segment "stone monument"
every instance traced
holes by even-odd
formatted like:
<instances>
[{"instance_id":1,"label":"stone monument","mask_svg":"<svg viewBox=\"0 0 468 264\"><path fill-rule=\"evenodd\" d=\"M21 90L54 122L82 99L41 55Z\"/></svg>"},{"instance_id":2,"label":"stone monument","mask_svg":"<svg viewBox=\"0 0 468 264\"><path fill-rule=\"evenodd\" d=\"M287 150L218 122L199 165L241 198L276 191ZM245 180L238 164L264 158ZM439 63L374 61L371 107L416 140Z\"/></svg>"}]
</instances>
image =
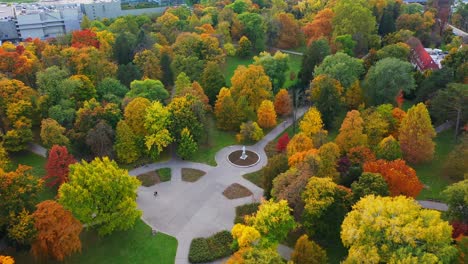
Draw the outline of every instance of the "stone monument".
<instances>
[{"instance_id":1,"label":"stone monument","mask_svg":"<svg viewBox=\"0 0 468 264\"><path fill-rule=\"evenodd\" d=\"M248 156L246 153L246 149L244 145L242 148L242 154L240 158L240 159L245 160Z\"/></svg>"}]
</instances>

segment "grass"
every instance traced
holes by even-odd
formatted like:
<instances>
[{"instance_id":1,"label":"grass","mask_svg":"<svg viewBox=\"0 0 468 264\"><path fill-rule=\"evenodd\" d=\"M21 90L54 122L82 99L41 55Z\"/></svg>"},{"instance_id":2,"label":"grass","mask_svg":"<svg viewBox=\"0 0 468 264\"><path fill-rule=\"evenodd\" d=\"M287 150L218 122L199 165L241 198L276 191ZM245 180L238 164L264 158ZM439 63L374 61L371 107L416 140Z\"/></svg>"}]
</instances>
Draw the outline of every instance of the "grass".
<instances>
[{"instance_id":1,"label":"grass","mask_svg":"<svg viewBox=\"0 0 468 264\"><path fill-rule=\"evenodd\" d=\"M244 65L246 66L253 63L253 57L247 58L241 58L236 56L232 57L227 55L225 64L223 68L223 72L225 76L227 86L230 87L231 85L231 79L234 74L234 72L237 68L240 65Z\"/></svg>"},{"instance_id":2,"label":"grass","mask_svg":"<svg viewBox=\"0 0 468 264\"><path fill-rule=\"evenodd\" d=\"M38 178L42 178L46 173L45 169L46 159L40 156L30 152L26 151L15 153L11 155L12 167L16 169L19 164L31 166L32 168L31 172L33 176ZM50 200L54 200L57 192L54 188L47 187L45 184L43 190L39 193L38 198L39 201Z\"/></svg>"},{"instance_id":3,"label":"grass","mask_svg":"<svg viewBox=\"0 0 468 264\"><path fill-rule=\"evenodd\" d=\"M237 144L235 137L235 133L223 131L218 129L213 116L209 115L207 118L207 130L206 139L204 143L200 144L199 149L192 156L191 161L208 164L209 165L216 166L215 155L221 149L228 146Z\"/></svg>"},{"instance_id":4,"label":"grass","mask_svg":"<svg viewBox=\"0 0 468 264\"><path fill-rule=\"evenodd\" d=\"M242 175L244 176L242 177L249 181L253 183L258 186L258 187L263 188L262 179L262 170L260 170L258 171Z\"/></svg>"},{"instance_id":5,"label":"grass","mask_svg":"<svg viewBox=\"0 0 468 264\"><path fill-rule=\"evenodd\" d=\"M191 182L195 182L200 179L200 178L206 174L204 171L201 171L196 169L186 168L182 168L182 174L181 176L183 181Z\"/></svg>"},{"instance_id":6,"label":"grass","mask_svg":"<svg viewBox=\"0 0 468 264\"><path fill-rule=\"evenodd\" d=\"M235 199L251 196L252 194L252 192L250 190L243 186L237 183L234 183L229 186L223 191L223 195L230 200Z\"/></svg>"},{"instance_id":7,"label":"grass","mask_svg":"<svg viewBox=\"0 0 468 264\"><path fill-rule=\"evenodd\" d=\"M284 85L283 86L287 88L288 88L294 84L295 82L295 80L290 80L290 76L291 72L294 72L295 75L297 80L297 77L301 68L302 58L302 56L294 55L293 54L289 54L289 68L290 68L286 73L286 81Z\"/></svg>"},{"instance_id":8,"label":"grass","mask_svg":"<svg viewBox=\"0 0 468 264\"><path fill-rule=\"evenodd\" d=\"M149 157L145 156L134 162L129 164L123 164L119 163L119 167L129 170L148 164L156 162L162 162L170 160L171 156L170 150L169 148L165 148L160 154L158 158L154 160Z\"/></svg>"},{"instance_id":9,"label":"grass","mask_svg":"<svg viewBox=\"0 0 468 264\"><path fill-rule=\"evenodd\" d=\"M66 259L61 263L69 264L92 263L110 263L115 264L138 263L146 263L171 264L175 262L175 258L177 247L177 240L173 237L162 233L158 233L153 237L151 228L142 221L138 219L133 229L125 231L118 231L108 236L103 237L99 237L95 231L83 231L81 235L82 249L82 253L77 253ZM29 252L22 252L13 255L16 263L40 263L35 260ZM47 263L60 263L53 261L47 261Z\"/></svg>"},{"instance_id":10,"label":"grass","mask_svg":"<svg viewBox=\"0 0 468 264\"><path fill-rule=\"evenodd\" d=\"M163 182L170 181L171 179L171 168L162 168L157 170L156 171L156 172L159 176L160 181Z\"/></svg>"},{"instance_id":11,"label":"grass","mask_svg":"<svg viewBox=\"0 0 468 264\"><path fill-rule=\"evenodd\" d=\"M442 175L442 171L443 165L446 159L449 152L454 148L455 144L453 137L453 130L448 130L443 132L439 133L435 139L436 144L435 153L433 161L427 164L422 164L414 166L413 167L416 171L419 178L423 184L429 186L429 189L423 189L417 198L420 199L425 199L441 201L442 200L442 196L441 192L449 185L453 182Z\"/></svg>"}]
</instances>

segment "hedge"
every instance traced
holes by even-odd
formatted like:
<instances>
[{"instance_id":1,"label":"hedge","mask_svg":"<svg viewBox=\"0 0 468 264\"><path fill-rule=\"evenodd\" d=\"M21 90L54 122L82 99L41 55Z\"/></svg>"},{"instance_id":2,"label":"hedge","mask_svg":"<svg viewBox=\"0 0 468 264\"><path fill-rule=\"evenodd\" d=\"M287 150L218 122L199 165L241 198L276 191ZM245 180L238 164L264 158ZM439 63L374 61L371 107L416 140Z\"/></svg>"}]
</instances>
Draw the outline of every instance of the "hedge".
<instances>
[{"instance_id":1,"label":"hedge","mask_svg":"<svg viewBox=\"0 0 468 264\"><path fill-rule=\"evenodd\" d=\"M231 245L233 241L232 234L228 231L221 231L208 238L197 238L193 239L190 246L189 255L189 259L190 263L200 263L209 262L225 257L230 256L233 252Z\"/></svg>"},{"instance_id":2,"label":"hedge","mask_svg":"<svg viewBox=\"0 0 468 264\"><path fill-rule=\"evenodd\" d=\"M238 223L245 224L244 220L244 216L251 215L257 212L260 203L250 203L252 204L247 204L239 206L236 207L236 216L234 220L235 225L236 224Z\"/></svg>"}]
</instances>

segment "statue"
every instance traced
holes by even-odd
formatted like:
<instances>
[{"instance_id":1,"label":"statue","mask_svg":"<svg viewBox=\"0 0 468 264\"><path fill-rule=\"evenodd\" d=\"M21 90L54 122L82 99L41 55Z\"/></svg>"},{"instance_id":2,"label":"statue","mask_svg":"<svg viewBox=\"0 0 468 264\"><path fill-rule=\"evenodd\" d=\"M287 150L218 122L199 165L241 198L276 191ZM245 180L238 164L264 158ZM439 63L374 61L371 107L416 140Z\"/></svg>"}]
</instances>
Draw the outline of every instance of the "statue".
<instances>
[{"instance_id":1,"label":"statue","mask_svg":"<svg viewBox=\"0 0 468 264\"><path fill-rule=\"evenodd\" d=\"M247 155L246 154L246 149L244 145L242 148L242 154L240 158L240 159L244 160L249 156Z\"/></svg>"}]
</instances>

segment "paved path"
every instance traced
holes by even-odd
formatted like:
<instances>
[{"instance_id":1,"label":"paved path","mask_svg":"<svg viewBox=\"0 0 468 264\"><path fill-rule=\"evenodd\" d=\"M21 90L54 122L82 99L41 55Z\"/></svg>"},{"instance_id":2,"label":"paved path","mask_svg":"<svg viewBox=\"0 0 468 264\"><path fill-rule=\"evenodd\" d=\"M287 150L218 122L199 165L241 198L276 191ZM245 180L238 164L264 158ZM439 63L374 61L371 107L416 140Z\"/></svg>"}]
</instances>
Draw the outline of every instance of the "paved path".
<instances>
[{"instance_id":1,"label":"paved path","mask_svg":"<svg viewBox=\"0 0 468 264\"><path fill-rule=\"evenodd\" d=\"M441 211L447 211L448 209L448 208L447 204L439 202L423 200L418 200L417 202L424 208L429 209Z\"/></svg>"},{"instance_id":2,"label":"paved path","mask_svg":"<svg viewBox=\"0 0 468 264\"><path fill-rule=\"evenodd\" d=\"M268 143L277 137L292 124L292 117L280 124L265 136L262 140L251 146L246 146L246 150L255 151L260 157L260 162L250 168L237 168L227 161L227 157L230 152L241 149L240 145L226 147L217 152L215 158L218 166L214 167L204 164L178 160L174 159L164 162L149 164L129 171L129 175L137 175L161 168L168 167L172 169L172 177L171 181L158 184L153 187L139 187L137 202L139 207L143 212L143 220L155 229L176 237L178 241L178 245L175 264L188 264L188 254L191 241L196 237L207 237L222 230L228 230L232 228L235 215L235 207L243 204L260 201L263 195L263 190L241 176L259 170L267 164L267 158L264 148ZM254 195L239 199L229 200L221 194L232 183L238 183L248 188ZM193 183L181 181L181 168L191 168L205 171L206 175ZM289 259L291 249L281 245L278 251ZM307 108L300 108L296 113L297 119L304 114ZM154 191L158 191L158 197L153 196Z\"/></svg>"},{"instance_id":3,"label":"paved path","mask_svg":"<svg viewBox=\"0 0 468 264\"><path fill-rule=\"evenodd\" d=\"M45 158L46 158L47 154L47 149L43 147L38 144L32 142L28 144L28 150L36 154Z\"/></svg>"},{"instance_id":4,"label":"paved path","mask_svg":"<svg viewBox=\"0 0 468 264\"><path fill-rule=\"evenodd\" d=\"M463 31L463 30L460 29L453 26L454 25L449 25L450 28L452 28L453 32L454 35L459 36L463 38L468 38L468 33Z\"/></svg>"}]
</instances>

